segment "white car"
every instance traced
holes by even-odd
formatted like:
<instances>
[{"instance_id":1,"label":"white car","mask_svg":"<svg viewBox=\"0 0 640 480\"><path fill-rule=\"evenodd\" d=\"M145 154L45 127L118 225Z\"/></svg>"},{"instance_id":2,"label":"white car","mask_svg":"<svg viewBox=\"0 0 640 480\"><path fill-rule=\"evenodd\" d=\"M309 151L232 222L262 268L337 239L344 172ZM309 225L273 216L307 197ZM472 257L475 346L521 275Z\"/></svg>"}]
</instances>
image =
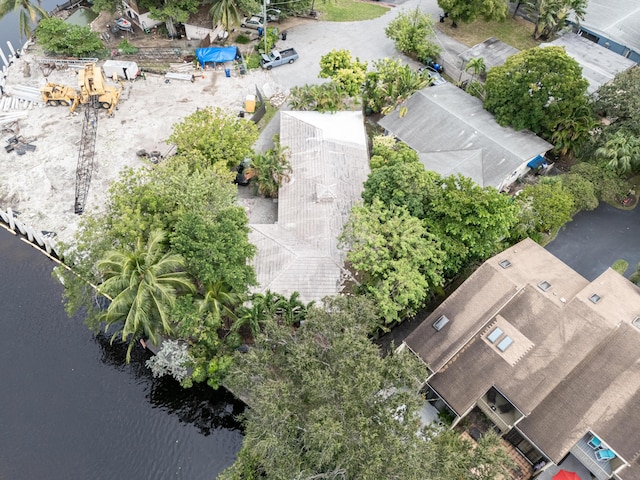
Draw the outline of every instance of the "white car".
<instances>
[{"instance_id":1,"label":"white car","mask_svg":"<svg viewBox=\"0 0 640 480\"><path fill-rule=\"evenodd\" d=\"M256 29L260 28L264 29L264 25L263 18L255 15L249 18L245 17L242 22L241 25L242 28L251 28Z\"/></svg>"}]
</instances>

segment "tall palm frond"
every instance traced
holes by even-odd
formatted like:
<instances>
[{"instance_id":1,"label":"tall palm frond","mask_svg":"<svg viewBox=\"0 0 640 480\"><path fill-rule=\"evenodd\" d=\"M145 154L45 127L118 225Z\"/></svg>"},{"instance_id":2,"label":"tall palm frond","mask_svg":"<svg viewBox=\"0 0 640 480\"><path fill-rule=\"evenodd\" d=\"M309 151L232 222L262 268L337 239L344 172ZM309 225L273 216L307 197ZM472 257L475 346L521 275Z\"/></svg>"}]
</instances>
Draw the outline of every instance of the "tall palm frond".
<instances>
[{"instance_id":1,"label":"tall palm frond","mask_svg":"<svg viewBox=\"0 0 640 480\"><path fill-rule=\"evenodd\" d=\"M109 296L113 299L106 311L100 317L106 324L105 331L112 325L117 324L119 329L112 335L112 340L119 336L123 342L129 342L126 362L130 361L130 353L136 340L144 335L157 345L159 333L170 334L172 329L169 313L177 295L184 292L195 292L194 285L186 272L181 271L185 263L183 258L179 255L164 252L164 232L156 230L151 232L146 244L142 239L138 239L135 249L127 252L115 251L107 252L104 258L98 262L97 267L104 280L98 287L99 291Z\"/></svg>"},{"instance_id":2,"label":"tall palm frond","mask_svg":"<svg viewBox=\"0 0 640 480\"><path fill-rule=\"evenodd\" d=\"M35 3L30 0L0 0L0 19L12 11L19 12L19 21L20 35L29 38L31 35L31 27L38 22L38 18L44 18L48 17L48 13L42 8L40 0Z\"/></svg>"}]
</instances>

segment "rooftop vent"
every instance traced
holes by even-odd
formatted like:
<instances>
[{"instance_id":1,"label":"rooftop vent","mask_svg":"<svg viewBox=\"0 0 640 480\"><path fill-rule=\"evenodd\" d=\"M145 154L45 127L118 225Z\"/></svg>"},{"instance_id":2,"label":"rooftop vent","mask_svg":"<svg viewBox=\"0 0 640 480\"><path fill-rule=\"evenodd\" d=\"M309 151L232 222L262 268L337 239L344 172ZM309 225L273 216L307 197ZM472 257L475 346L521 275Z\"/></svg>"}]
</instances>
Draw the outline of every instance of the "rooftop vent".
<instances>
[{"instance_id":1,"label":"rooftop vent","mask_svg":"<svg viewBox=\"0 0 640 480\"><path fill-rule=\"evenodd\" d=\"M500 261L499 264L503 269L509 268L513 264L507 259Z\"/></svg>"},{"instance_id":2,"label":"rooftop vent","mask_svg":"<svg viewBox=\"0 0 640 480\"><path fill-rule=\"evenodd\" d=\"M589 299L592 303L597 304L601 299L600 295L594 294L590 296Z\"/></svg>"},{"instance_id":3,"label":"rooftop vent","mask_svg":"<svg viewBox=\"0 0 640 480\"><path fill-rule=\"evenodd\" d=\"M445 315L441 315L433 324L433 328L437 331L440 331L449 321L449 320Z\"/></svg>"},{"instance_id":4,"label":"rooftop vent","mask_svg":"<svg viewBox=\"0 0 640 480\"><path fill-rule=\"evenodd\" d=\"M514 342L512 338L508 336L505 336L503 340L502 340L498 343L497 347L501 352L505 352Z\"/></svg>"},{"instance_id":5,"label":"rooftop vent","mask_svg":"<svg viewBox=\"0 0 640 480\"><path fill-rule=\"evenodd\" d=\"M543 281L539 283L538 286L541 290L545 292L551 288L551 284L547 281Z\"/></svg>"},{"instance_id":6,"label":"rooftop vent","mask_svg":"<svg viewBox=\"0 0 640 480\"><path fill-rule=\"evenodd\" d=\"M499 327L496 327L487 337L488 340L493 344L502 336L503 332Z\"/></svg>"},{"instance_id":7,"label":"rooftop vent","mask_svg":"<svg viewBox=\"0 0 640 480\"><path fill-rule=\"evenodd\" d=\"M632 324L636 327L640 329L640 316L637 316L632 322Z\"/></svg>"}]
</instances>

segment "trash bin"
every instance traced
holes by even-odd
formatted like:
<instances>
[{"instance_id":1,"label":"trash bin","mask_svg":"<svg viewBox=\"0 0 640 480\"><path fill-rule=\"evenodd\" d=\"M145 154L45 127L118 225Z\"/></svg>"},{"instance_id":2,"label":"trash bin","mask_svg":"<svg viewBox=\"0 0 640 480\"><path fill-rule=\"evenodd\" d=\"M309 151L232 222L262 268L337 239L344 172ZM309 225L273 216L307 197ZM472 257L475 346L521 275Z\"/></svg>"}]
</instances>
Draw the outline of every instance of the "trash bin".
<instances>
[{"instance_id":1,"label":"trash bin","mask_svg":"<svg viewBox=\"0 0 640 480\"><path fill-rule=\"evenodd\" d=\"M258 27L257 32L259 37L262 37L263 33L263 29L262 27Z\"/></svg>"},{"instance_id":2,"label":"trash bin","mask_svg":"<svg viewBox=\"0 0 640 480\"><path fill-rule=\"evenodd\" d=\"M246 74L246 69L244 64L241 64L239 68L239 73L242 75Z\"/></svg>"},{"instance_id":3,"label":"trash bin","mask_svg":"<svg viewBox=\"0 0 640 480\"><path fill-rule=\"evenodd\" d=\"M245 102L245 111L248 113L253 113L255 112L256 102L256 96L252 94L248 94L246 97Z\"/></svg>"},{"instance_id":4,"label":"trash bin","mask_svg":"<svg viewBox=\"0 0 640 480\"><path fill-rule=\"evenodd\" d=\"M228 79L231 75L231 70L229 68L225 68L224 71L225 71L225 75Z\"/></svg>"},{"instance_id":5,"label":"trash bin","mask_svg":"<svg viewBox=\"0 0 640 480\"><path fill-rule=\"evenodd\" d=\"M283 31L281 35L282 40L286 40L287 38L287 32L285 31Z\"/></svg>"}]
</instances>

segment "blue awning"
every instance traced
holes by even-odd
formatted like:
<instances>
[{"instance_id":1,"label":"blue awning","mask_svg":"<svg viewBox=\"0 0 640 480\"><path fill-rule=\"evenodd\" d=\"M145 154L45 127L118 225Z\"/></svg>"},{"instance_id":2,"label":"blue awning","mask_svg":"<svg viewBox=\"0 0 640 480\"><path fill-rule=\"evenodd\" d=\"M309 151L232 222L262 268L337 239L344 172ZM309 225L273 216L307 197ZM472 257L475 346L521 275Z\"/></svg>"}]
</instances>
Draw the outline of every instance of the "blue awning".
<instances>
[{"instance_id":1,"label":"blue awning","mask_svg":"<svg viewBox=\"0 0 640 480\"><path fill-rule=\"evenodd\" d=\"M527 166L532 169L538 168L539 167L545 163L545 158L540 155L537 156L527 163Z\"/></svg>"}]
</instances>

